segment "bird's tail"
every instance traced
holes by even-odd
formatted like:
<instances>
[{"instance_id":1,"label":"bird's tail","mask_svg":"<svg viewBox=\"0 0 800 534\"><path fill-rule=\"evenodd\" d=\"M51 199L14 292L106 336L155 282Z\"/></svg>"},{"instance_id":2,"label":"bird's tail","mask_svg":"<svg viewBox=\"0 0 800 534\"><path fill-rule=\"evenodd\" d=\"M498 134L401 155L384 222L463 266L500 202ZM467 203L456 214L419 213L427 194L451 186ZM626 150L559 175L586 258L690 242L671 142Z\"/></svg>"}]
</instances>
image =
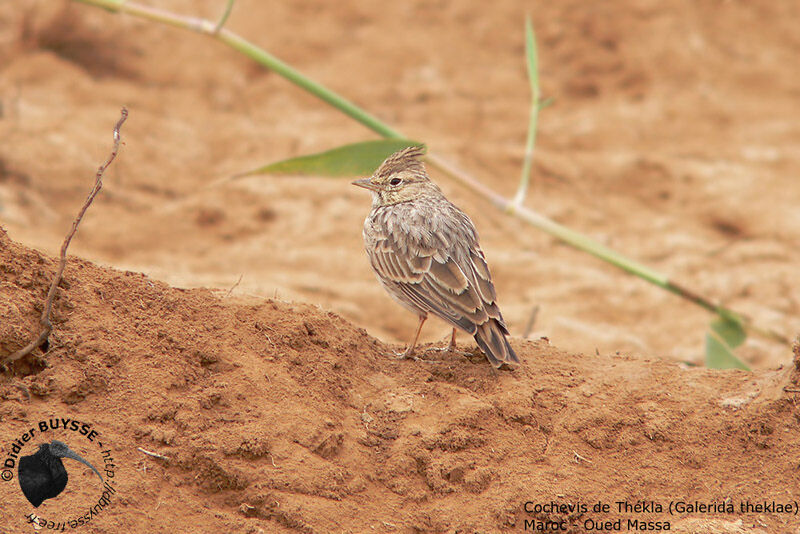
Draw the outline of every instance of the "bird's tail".
<instances>
[{"instance_id":1,"label":"bird's tail","mask_svg":"<svg viewBox=\"0 0 800 534\"><path fill-rule=\"evenodd\" d=\"M478 345L495 368L499 368L505 365L509 367L513 367L519 364L519 359L510 345L506 337L508 332L504 326L495 319L491 319L478 326L474 337Z\"/></svg>"}]
</instances>

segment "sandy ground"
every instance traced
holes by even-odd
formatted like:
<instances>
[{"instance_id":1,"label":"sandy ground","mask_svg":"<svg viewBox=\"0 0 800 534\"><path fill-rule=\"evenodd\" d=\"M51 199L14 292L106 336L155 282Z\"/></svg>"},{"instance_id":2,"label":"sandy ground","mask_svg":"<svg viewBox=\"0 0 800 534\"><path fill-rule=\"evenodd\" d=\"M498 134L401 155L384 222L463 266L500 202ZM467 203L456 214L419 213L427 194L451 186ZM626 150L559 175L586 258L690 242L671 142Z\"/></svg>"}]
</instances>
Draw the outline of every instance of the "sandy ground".
<instances>
[{"instance_id":1,"label":"sandy ground","mask_svg":"<svg viewBox=\"0 0 800 534\"><path fill-rule=\"evenodd\" d=\"M363 254L360 229L370 198L343 179L252 177L212 188L210 183L267 162L371 138L375 135L210 38L77 4L28 0L0 5L0 224L4 227L0 346L6 352L33 332L51 263L29 248L54 256L110 145L110 132L123 104L131 111L123 132L124 146L69 252L98 265L147 275L122 274L82 262L69 265L49 363L26 362L4 373L3 432L17 432L27 419L73 410L103 426L126 461L123 500L96 529L169 529L168 519L205 521L216 530L396 532L521 530L526 499L728 499L797 495L796 410L784 391L792 349L751 335L739 353L756 373L688 371L675 362L702 364L708 313L504 216L467 191L433 173L448 196L470 214L477 226L498 288L500 304L526 365L514 375L494 375L479 359L453 355L429 366L392 362L384 355L407 341L417 321L382 293ZM523 57L523 19L530 12L538 35L543 93L555 101L540 117L534 181L527 205L794 339L800 329L797 281L800 276L800 107L800 79L792 67L800 56L800 7L794 2L554 2L434 3L298 2L278 4L239 0L227 25L471 172L503 194L514 194L522 161L529 97ZM225 1L153 1L178 12L216 19ZM793 522L775 516L737 515L719 520L778 533ZM429 321L422 341L440 343L448 333L444 323ZM163 451L174 460L162 464L137 453L136 446ZM528 342L521 337L536 306L539 312ZM459 346L470 351L473 341L464 335Z\"/></svg>"}]
</instances>

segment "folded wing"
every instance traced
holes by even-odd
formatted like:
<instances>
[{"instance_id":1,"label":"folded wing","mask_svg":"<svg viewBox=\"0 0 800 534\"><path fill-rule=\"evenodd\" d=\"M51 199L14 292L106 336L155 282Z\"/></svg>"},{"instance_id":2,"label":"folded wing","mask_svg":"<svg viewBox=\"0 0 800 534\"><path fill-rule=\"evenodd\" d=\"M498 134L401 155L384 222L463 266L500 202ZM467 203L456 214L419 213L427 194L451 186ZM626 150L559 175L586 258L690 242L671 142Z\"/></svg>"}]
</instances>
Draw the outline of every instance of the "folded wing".
<instances>
[{"instance_id":1,"label":"folded wing","mask_svg":"<svg viewBox=\"0 0 800 534\"><path fill-rule=\"evenodd\" d=\"M428 249L412 246L401 247L391 236L381 236L370 251L370 259L373 267L386 284L392 287L398 297L472 335L476 334L478 327L493 318L501 325L503 333L508 333L496 302L496 294L483 253L476 243L458 243L451 246L449 251Z\"/></svg>"}]
</instances>

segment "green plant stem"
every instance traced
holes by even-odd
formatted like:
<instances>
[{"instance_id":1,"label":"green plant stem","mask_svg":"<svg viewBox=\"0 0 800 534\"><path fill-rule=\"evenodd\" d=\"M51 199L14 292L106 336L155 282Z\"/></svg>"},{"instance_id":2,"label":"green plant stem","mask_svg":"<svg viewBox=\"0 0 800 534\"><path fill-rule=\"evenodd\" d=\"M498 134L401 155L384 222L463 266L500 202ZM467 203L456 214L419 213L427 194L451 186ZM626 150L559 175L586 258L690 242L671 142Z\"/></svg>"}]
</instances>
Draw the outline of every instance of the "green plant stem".
<instances>
[{"instance_id":1,"label":"green plant stem","mask_svg":"<svg viewBox=\"0 0 800 534\"><path fill-rule=\"evenodd\" d=\"M124 0L76 0L76 1L110 10L127 14L208 35L219 40L227 45L282 76L291 82L333 106L352 118L386 138L405 138L400 133L346 99L318 83L308 78L281 60L266 51L225 28L218 28L218 24L206 19L177 15L167 11Z\"/></svg>"},{"instance_id":2,"label":"green plant stem","mask_svg":"<svg viewBox=\"0 0 800 534\"><path fill-rule=\"evenodd\" d=\"M538 53L530 17L527 17L525 26L526 42L526 61L529 83L531 90L531 103L528 126L520 185L513 201L516 206L521 206L526 197L530 182L538 122L538 115L541 108L540 100L541 96L538 77Z\"/></svg>"},{"instance_id":3,"label":"green plant stem","mask_svg":"<svg viewBox=\"0 0 800 534\"><path fill-rule=\"evenodd\" d=\"M500 210L525 222L557 238L574 247L667 290L728 320L734 320L747 330L767 338L789 345L790 341L780 333L754 326L750 320L668 279L665 275L628 258L585 236L498 194L465 172L457 168L434 153L428 153L427 160L430 164L487 200ZM209 20L178 15L163 10L124 0L75 0L86 4L128 14L205 34L222 42L282 76L291 82L333 106L360 123L386 138L405 138L407 137L339 95L305 76L284 62L249 41Z\"/></svg>"},{"instance_id":4,"label":"green plant stem","mask_svg":"<svg viewBox=\"0 0 800 534\"><path fill-rule=\"evenodd\" d=\"M514 205L521 206L527 195L532 173L532 165L533 159L539 108L538 103L531 105L529 126L526 141L526 147L523 161L522 174L519 187L514 199Z\"/></svg>"},{"instance_id":5,"label":"green plant stem","mask_svg":"<svg viewBox=\"0 0 800 534\"><path fill-rule=\"evenodd\" d=\"M577 249L587 252L630 273L634 274L652 283L669 290L667 277L639 263L625 257L581 234L523 206L519 206L515 202L496 193L483 184L473 179L465 172L434 154L429 154L427 160L430 164L491 202L496 207L507 214L515 216L535 227L558 238ZM716 307L704 300L692 298L693 301L714 312ZM682 296L686 296L684 291L674 291Z\"/></svg>"},{"instance_id":6,"label":"green plant stem","mask_svg":"<svg viewBox=\"0 0 800 534\"><path fill-rule=\"evenodd\" d=\"M223 14L215 26L214 33L218 33L223 27L227 21L232 11L235 0L228 0L225 10Z\"/></svg>"}]
</instances>

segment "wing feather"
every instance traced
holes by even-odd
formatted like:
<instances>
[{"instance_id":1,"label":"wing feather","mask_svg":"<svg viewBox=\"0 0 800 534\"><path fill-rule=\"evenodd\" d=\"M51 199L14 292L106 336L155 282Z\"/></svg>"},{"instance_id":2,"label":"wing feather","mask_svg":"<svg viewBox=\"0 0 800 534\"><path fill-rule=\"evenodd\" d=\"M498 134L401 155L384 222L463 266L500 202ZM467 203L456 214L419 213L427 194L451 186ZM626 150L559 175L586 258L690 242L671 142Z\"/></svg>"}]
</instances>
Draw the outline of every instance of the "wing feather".
<instances>
[{"instance_id":1,"label":"wing feather","mask_svg":"<svg viewBox=\"0 0 800 534\"><path fill-rule=\"evenodd\" d=\"M495 302L496 295L482 251L472 239L448 240L449 247L436 247L426 246L422 243L400 243L390 231L375 240L374 246L368 250L372 265L382 281L391 289L390 293L406 305L437 316L454 326L474 335L478 326L490 319L498 319L502 326L502 318Z\"/></svg>"}]
</instances>

